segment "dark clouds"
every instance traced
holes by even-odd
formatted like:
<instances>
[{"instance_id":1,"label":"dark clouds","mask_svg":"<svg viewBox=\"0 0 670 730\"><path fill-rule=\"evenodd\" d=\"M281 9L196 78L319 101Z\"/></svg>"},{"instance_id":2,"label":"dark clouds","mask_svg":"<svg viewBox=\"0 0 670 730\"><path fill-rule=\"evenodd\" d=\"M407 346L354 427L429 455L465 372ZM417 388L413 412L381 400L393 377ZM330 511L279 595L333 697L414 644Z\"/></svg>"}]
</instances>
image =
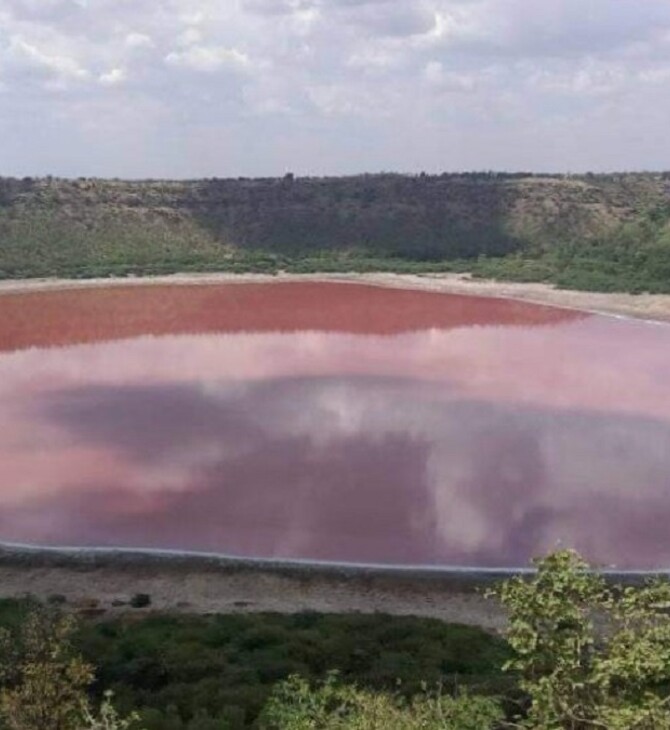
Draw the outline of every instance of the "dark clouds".
<instances>
[{"instance_id":1,"label":"dark clouds","mask_svg":"<svg viewBox=\"0 0 670 730\"><path fill-rule=\"evenodd\" d=\"M114 0L7 0L0 4L0 132L6 142L0 151L2 172L139 176L177 176L303 173L337 173L384 169L427 170L486 168L573 170L670 167L665 131L670 113L670 4L629 0L328 0L240 0L236 2L157 0L153 4Z\"/></svg>"}]
</instances>

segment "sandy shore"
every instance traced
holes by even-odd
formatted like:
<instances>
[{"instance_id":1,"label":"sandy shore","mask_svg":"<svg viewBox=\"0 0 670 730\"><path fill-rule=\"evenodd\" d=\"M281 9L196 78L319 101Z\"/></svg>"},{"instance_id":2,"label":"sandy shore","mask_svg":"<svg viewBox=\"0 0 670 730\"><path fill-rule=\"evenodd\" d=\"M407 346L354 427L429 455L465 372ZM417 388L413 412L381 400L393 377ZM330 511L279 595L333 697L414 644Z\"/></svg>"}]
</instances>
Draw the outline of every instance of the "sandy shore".
<instances>
[{"instance_id":1,"label":"sandy shore","mask_svg":"<svg viewBox=\"0 0 670 730\"><path fill-rule=\"evenodd\" d=\"M324 281L367 284L395 288L407 288L428 291L513 299L573 309L666 322L670 322L670 295L664 295L584 292L557 289L550 285L538 283L513 283L476 279L466 274L433 274L421 275L380 273L358 274L249 274L208 273L204 274L178 274L163 276L89 279L85 280L43 279L10 280L0 281L0 295L45 290L100 287L163 285L173 285L292 282L297 281Z\"/></svg>"},{"instance_id":2,"label":"sandy shore","mask_svg":"<svg viewBox=\"0 0 670 730\"><path fill-rule=\"evenodd\" d=\"M483 576L471 572L460 575L429 571L401 571L312 565L260 564L252 561L186 556L154 556L138 553L81 551L74 553L6 550L0 547L0 598L14 598L31 595L43 601L57 595L66 598L65 606L73 610L111 616L136 610L128 606L129 599L138 592L151 596L151 606L144 611L192 613L270 612L291 613L310 611L330 613L382 613L428 617L481 627L498 633L505 627L505 614L494 600L485 598L483 589L497 579L495 575Z\"/></svg>"}]
</instances>

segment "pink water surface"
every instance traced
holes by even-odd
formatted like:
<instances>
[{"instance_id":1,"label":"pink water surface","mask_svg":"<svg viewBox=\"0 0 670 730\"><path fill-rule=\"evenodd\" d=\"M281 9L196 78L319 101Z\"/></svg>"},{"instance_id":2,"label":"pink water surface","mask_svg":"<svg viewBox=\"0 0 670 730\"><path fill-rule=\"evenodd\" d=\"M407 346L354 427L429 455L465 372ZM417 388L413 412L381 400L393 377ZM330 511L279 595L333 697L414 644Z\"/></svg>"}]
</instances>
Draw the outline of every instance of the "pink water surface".
<instances>
[{"instance_id":1,"label":"pink water surface","mask_svg":"<svg viewBox=\"0 0 670 730\"><path fill-rule=\"evenodd\" d=\"M374 563L515 567L558 545L575 547L600 564L633 569L670 568L670 326L603 317L501 300L402 291L347 284L232 285L198 287L140 287L0 296L0 541L50 545L183 549L249 556Z\"/></svg>"}]
</instances>

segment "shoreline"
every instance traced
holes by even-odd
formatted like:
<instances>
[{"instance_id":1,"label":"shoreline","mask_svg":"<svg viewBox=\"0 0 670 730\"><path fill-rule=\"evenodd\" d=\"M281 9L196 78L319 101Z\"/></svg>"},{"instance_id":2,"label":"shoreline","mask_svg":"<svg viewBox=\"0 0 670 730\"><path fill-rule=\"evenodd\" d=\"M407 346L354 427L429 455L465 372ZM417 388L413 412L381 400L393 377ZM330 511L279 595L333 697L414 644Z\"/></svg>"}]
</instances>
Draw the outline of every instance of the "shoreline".
<instances>
[{"instance_id":1,"label":"shoreline","mask_svg":"<svg viewBox=\"0 0 670 730\"><path fill-rule=\"evenodd\" d=\"M0 599L30 596L47 603L57 595L68 610L85 615L92 613L97 617L157 612L171 614L296 613L300 612L382 614L423 617L478 627L494 633L505 631L507 615L498 601L485 595L486 589L513 575L533 575L533 568L454 568L435 566L396 566L232 557L208 553L112 548L67 548L28 546L0 543ZM639 585L654 577L667 577L668 571L607 571L601 571L607 580L625 585ZM130 608L130 598L141 593L151 596L151 605L142 610Z\"/></svg>"},{"instance_id":2,"label":"shoreline","mask_svg":"<svg viewBox=\"0 0 670 730\"><path fill-rule=\"evenodd\" d=\"M478 626L497 633L505 628L506 618L501 606L483 596L484 588L510 575L528 573L529 569L364 565L266 559L261 560L174 551L153 551L94 548L44 548L0 543L0 598L15 598L30 594L44 601L57 594L66 596L68 608L77 612L94 603L102 614L112 616L136 610L128 608L128 601L135 593L147 593L153 598L149 611L198 614L244 612L384 613L435 618L448 622ZM623 318L634 318L667 325L670 321L670 295L607 294L559 290L549 285L509 283L477 279L461 274L245 274L211 273L81 280L48 279L0 281L0 296L35 292L135 286L178 286L298 282L328 282L506 299ZM605 572L612 578L633 584L650 575L668 575L662 571Z\"/></svg>"},{"instance_id":3,"label":"shoreline","mask_svg":"<svg viewBox=\"0 0 670 730\"><path fill-rule=\"evenodd\" d=\"M478 627L496 633L504 629L507 619L500 605L484 596L483 589L504 576L491 574L486 580L472 572L460 574L423 570L399 570L348 566L291 563L277 560L260 561L188 554L165 554L136 551L82 549L76 550L7 547L0 544L0 599L30 596L46 603L55 596L65 600L64 608L85 615L93 610L96 616L140 615L153 612L176 614L282 613L287 614L300 612L382 614L423 617ZM139 592L151 596L151 606L141 610L128 607L131 597Z\"/></svg>"},{"instance_id":4,"label":"shoreline","mask_svg":"<svg viewBox=\"0 0 670 730\"><path fill-rule=\"evenodd\" d=\"M670 295L650 294L605 293L558 289L549 284L508 282L475 278L468 274L445 273L441 274L348 273L294 274L282 272L275 274L237 274L223 273L190 273L155 276L138 276L83 279L13 279L0 281L0 295L96 288L139 286L179 286L266 283L315 282L357 284L431 292L508 299L542 305L581 311L593 314L636 319L662 324L670 323Z\"/></svg>"}]
</instances>

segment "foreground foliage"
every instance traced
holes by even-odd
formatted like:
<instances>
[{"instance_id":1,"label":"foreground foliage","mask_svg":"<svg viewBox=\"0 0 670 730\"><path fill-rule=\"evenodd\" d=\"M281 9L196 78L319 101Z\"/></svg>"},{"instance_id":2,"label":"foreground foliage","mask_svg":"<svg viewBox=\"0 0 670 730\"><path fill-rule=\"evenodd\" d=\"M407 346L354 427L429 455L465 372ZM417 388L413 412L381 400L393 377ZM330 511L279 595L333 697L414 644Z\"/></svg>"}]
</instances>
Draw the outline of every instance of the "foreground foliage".
<instances>
[{"instance_id":1,"label":"foreground foliage","mask_svg":"<svg viewBox=\"0 0 670 730\"><path fill-rule=\"evenodd\" d=\"M121 719L113 707L109 693L105 698L98 713L92 709L88 695L88 690L94 679L93 667L82 659L75 650L71 641L75 625L71 616L61 615L42 609L35 609L28 614L17 632L0 629L0 726L9 730L127 730L135 718Z\"/></svg>"},{"instance_id":2,"label":"foreground foliage","mask_svg":"<svg viewBox=\"0 0 670 730\"><path fill-rule=\"evenodd\" d=\"M95 699L99 702L105 689L114 691L114 703L122 715L137 711L146 730L232 730L256 726L259 715L276 684L295 674L317 685L332 670L338 670L341 682L376 692L395 692L399 687L404 698L421 693L423 684L444 686L446 693L457 686L469 688L471 692L506 693L514 684L502 675L502 666L511 654L503 641L475 628L446 624L436 620L380 615L335 615L304 613L290 616L274 614L127 617L103 621L81 623L73 642L86 661L96 665ZM0 602L0 623L17 631L31 605Z\"/></svg>"},{"instance_id":3,"label":"foreground foliage","mask_svg":"<svg viewBox=\"0 0 670 730\"><path fill-rule=\"evenodd\" d=\"M454 697L448 695L423 693L410 699L391 693L384 694L367 692L352 686L339 684L336 675L331 675L323 684L315 688L302 678L295 676L278 686L270 698L261 718L261 726L273 730L488 730L497 726L503 719L502 709L494 699L460 694Z\"/></svg>"},{"instance_id":4,"label":"foreground foliage","mask_svg":"<svg viewBox=\"0 0 670 730\"><path fill-rule=\"evenodd\" d=\"M493 730L524 727L536 730L670 730L670 583L659 580L636 586L615 586L593 570L573 551L560 551L538 561L536 574L508 579L492 592L509 611L508 643L471 628L427 620L381 616L299 614L295 615L155 616L86 623L75 632L72 618L26 602L0 602L0 729L5 730L232 730L250 727L268 730ZM93 662L99 667L93 684Z\"/></svg>"},{"instance_id":5,"label":"foreground foliage","mask_svg":"<svg viewBox=\"0 0 670 730\"><path fill-rule=\"evenodd\" d=\"M666 581L653 581L642 587L620 587L608 585L603 577L595 572L573 551L561 551L537 562L537 574L530 580L519 577L506 581L496 593L511 615L507 638L515 653L506 668L519 674L521 687L531 702L521 724L525 727L546 730L598 730L662 730L670 727L670 710L667 684L670 680L670 584Z\"/></svg>"},{"instance_id":6,"label":"foreground foliage","mask_svg":"<svg viewBox=\"0 0 670 730\"><path fill-rule=\"evenodd\" d=\"M114 690L118 706L125 712L138 710L147 729L200 728L207 721L217 721L230 729L253 726L275 684L295 674L314 682L324 678L330 670L338 670L343 681L377 691L393 691L399 680L407 697L421 690L422 682L452 687L456 684L496 692L505 681L500 671L509 654L504 642L474 628L447 624L434 620L385 616L329 615L306 613L289 616L273 614L200 617L157 616L138 621L120 620L84 626L78 642L85 656L96 661L100 686Z\"/></svg>"}]
</instances>

